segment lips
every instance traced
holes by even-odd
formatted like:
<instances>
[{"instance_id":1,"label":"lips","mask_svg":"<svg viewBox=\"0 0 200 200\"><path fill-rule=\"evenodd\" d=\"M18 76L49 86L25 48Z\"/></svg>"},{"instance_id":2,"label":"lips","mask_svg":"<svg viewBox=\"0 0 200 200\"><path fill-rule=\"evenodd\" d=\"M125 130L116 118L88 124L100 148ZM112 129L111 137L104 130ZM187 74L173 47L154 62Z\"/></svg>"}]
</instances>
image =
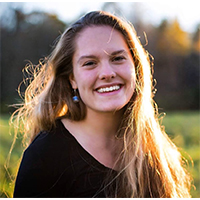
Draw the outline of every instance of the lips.
<instances>
[{"instance_id":1,"label":"lips","mask_svg":"<svg viewBox=\"0 0 200 200\"><path fill-rule=\"evenodd\" d=\"M107 86L103 86L96 89L97 92L102 93L106 93L116 91L120 89L121 87L121 85L119 84L115 84L117 85Z\"/></svg>"}]
</instances>

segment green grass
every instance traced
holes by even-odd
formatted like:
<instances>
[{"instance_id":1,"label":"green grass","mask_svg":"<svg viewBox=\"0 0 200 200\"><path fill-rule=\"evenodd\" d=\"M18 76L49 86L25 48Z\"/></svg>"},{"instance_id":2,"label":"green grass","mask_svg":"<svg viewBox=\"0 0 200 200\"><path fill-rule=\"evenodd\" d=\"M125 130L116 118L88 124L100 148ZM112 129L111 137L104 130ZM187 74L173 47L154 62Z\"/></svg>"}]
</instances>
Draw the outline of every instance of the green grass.
<instances>
[{"instance_id":1,"label":"green grass","mask_svg":"<svg viewBox=\"0 0 200 200\"><path fill-rule=\"evenodd\" d=\"M187 112L170 112L164 117L163 122L166 131L172 140L178 147L183 156L188 160L188 169L194 179L193 183L197 189L192 188L191 193L192 197L200 197L200 136L200 116L198 111L189 111ZM9 168L5 168L5 164L13 139L13 135L9 133L9 123L8 125L9 116L0 116L0 197L12 197L14 186L14 176L18 169L21 156L23 149L21 145L21 141L22 140L18 139L14 148L11 156ZM8 175L12 173L12 176Z\"/></svg>"},{"instance_id":2,"label":"green grass","mask_svg":"<svg viewBox=\"0 0 200 200\"><path fill-rule=\"evenodd\" d=\"M10 129L9 124L9 117L8 115L2 116L1 114L0 119L0 197L12 197L12 195L14 188L14 182L16 173L19 166L21 156L23 149L21 145L21 141L19 138L16 142L11 155L9 165L7 165L7 161L9 160L9 153L13 140L14 135L13 134L13 130Z\"/></svg>"},{"instance_id":3,"label":"green grass","mask_svg":"<svg viewBox=\"0 0 200 200\"><path fill-rule=\"evenodd\" d=\"M187 111L183 112L170 112L164 117L163 122L164 127L165 125L165 130L172 140L178 147L183 156L188 160L188 170L191 174L193 178L193 183L195 188L197 189L192 188L191 193L192 197L196 198L200 196L200 112L198 111Z\"/></svg>"}]
</instances>

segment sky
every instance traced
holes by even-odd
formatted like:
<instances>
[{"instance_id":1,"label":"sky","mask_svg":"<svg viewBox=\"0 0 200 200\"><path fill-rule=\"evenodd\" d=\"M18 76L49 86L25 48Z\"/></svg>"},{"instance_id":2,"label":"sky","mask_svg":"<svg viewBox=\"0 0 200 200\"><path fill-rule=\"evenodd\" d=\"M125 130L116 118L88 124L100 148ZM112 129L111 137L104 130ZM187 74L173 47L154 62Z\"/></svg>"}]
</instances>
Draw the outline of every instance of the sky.
<instances>
[{"instance_id":1,"label":"sky","mask_svg":"<svg viewBox=\"0 0 200 200\"><path fill-rule=\"evenodd\" d=\"M197 26L200 22L200 4L196 1L177 1L158 1L154 2L144 1L146 2L140 1L139 4L140 12L142 12L142 18L145 22L149 22L155 25L159 25L162 19L166 19L171 20L177 18L181 26L184 31L191 32L195 31ZM100 10L104 2L100 1L88 1L90 2L74 1L70 2L68 1L62 2L64 1L45 1L41 2L35 1L37 2L23 2L26 12L30 12L34 10L39 10L48 12L56 14L61 20L65 22L69 22L77 18L81 13L90 11L95 10ZM131 8L133 1L129 2L119 2L122 7L124 8L125 12L132 12Z\"/></svg>"}]
</instances>

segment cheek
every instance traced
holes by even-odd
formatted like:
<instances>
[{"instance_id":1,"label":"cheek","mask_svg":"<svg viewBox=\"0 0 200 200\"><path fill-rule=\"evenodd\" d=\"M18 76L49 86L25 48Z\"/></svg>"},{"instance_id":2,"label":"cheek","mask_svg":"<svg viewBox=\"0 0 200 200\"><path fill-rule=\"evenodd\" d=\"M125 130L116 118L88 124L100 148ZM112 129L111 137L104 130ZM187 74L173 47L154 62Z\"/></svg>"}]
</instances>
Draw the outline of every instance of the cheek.
<instances>
[{"instance_id":1,"label":"cheek","mask_svg":"<svg viewBox=\"0 0 200 200\"><path fill-rule=\"evenodd\" d=\"M135 90L136 84L136 78L135 71L134 67L130 69L129 67L129 71L128 69L126 75L127 84L127 88L129 91L128 93L132 96Z\"/></svg>"},{"instance_id":2,"label":"cheek","mask_svg":"<svg viewBox=\"0 0 200 200\"><path fill-rule=\"evenodd\" d=\"M133 64L130 69L130 79L135 83L136 78L135 69L135 65Z\"/></svg>"},{"instance_id":3,"label":"cheek","mask_svg":"<svg viewBox=\"0 0 200 200\"><path fill-rule=\"evenodd\" d=\"M80 73L77 73L76 78L75 76L78 87L79 92L80 92L90 89L91 91L91 89L94 85L95 79L95 75L93 73L89 73L84 72Z\"/></svg>"},{"instance_id":4,"label":"cheek","mask_svg":"<svg viewBox=\"0 0 200 200\"><path fill-rule=\"evenodd\" d=\"M126 80L127 80L127 82L134 86L135 84L136 76L135 72L135 68L133 64L130 68L130 66L128 66L121 71L121 72Z\"/></svg>"},{"instance_id":5,"label":"cheek","mask_svg":"<svg viewBox=\"0 0 200 200\"><path fill-rule=\"evenodd\" d=\"M133 69L130 74L131 74L131 80L133 81L131 81L134 88L135 89L136 82L136 78L135 69Z\"/></svg>"}]
</instances>

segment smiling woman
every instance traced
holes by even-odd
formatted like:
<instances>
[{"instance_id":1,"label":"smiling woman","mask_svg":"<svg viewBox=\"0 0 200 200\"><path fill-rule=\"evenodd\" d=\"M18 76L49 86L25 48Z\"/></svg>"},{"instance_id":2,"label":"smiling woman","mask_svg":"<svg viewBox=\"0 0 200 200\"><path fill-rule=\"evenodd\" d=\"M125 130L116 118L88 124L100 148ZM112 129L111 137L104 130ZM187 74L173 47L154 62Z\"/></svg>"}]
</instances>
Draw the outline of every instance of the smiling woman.
<instances>
[{"instance_id":1,"label":"smiling woman","mask_svg":"<svg viewBox=\"0 0 200 200\"><path fill-rule=\"evenodd\" d=\"M16 181L14 197L190 197L190 177L182 166L182 158L176 147L170 140L162 129L158 121L157 112L153 101L151 69L148 56L131 25L115 16L101 11L88 13L72 25L63 33L54 50L44 65L40 66L39 71L35 69L34 79L28 87L25 94L25 103L13 114L17 114L16 122L22 124L24 133L31 136L30 144L24 153Z\"/></svg>"},{"instance_id":2,"label":"smiling woman","mask_svg":"<svg viewBox=\"0 0 200 200\"><path fill-rule=\"evenodd\" d=\"M70 78L71 86L72 84L73 89L78 89L80 96L82 100L86 106L87 117L89 118L90 113L91 109L97 111L112 112L116 110L119 110L125 106L130 100L133 95L135 88L135 69L132 57L128 47L123 37L120 32L114 30L109 26L104 26L100 25L102 26L88 27L81 32L76 40L76 49L75 53L73 57L73 77Z\"/></svg>"}]
</instances>

